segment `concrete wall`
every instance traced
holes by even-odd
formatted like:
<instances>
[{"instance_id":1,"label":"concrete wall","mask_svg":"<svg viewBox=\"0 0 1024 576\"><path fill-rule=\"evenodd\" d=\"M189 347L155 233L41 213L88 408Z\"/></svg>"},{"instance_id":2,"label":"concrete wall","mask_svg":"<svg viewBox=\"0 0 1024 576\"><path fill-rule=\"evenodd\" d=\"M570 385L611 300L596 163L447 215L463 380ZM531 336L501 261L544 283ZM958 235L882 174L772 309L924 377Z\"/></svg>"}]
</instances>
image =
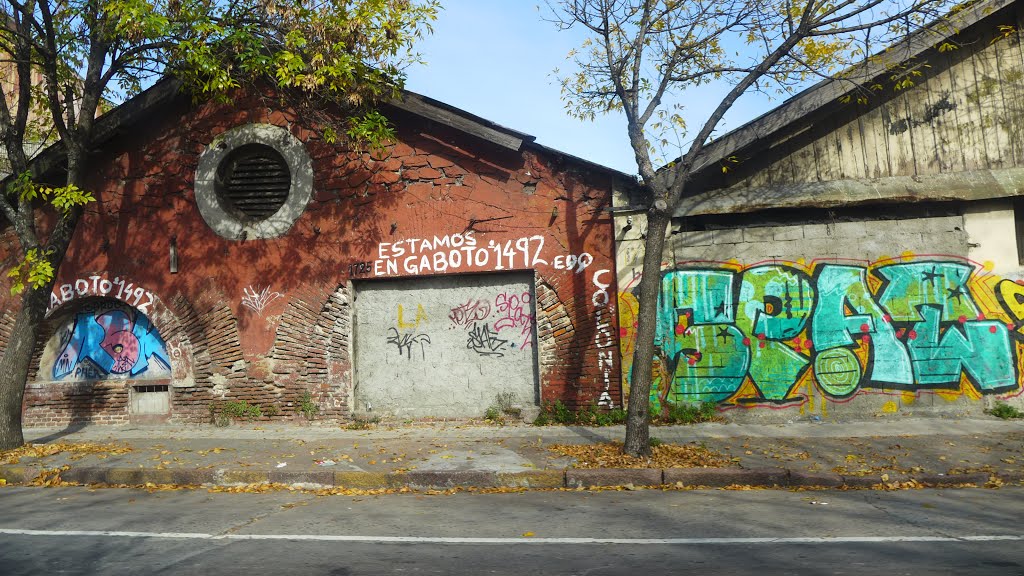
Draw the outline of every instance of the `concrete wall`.
<instances>
[{"instance_id":1,"label":"concrete wall","mask_svg":"<svg viewBox=\"0 0 1024 576\"><path fill-rule=\"evenodd\" d=\"M1024 290L1013 280L1019 277L1012 210L1006 201L927 208L909 206L900 211L834 210L824 222L819 211L723 216L674 222L664 251L651 402L713 401L738 416L778 419L801 415L822 417L889 413L978 412L998 399L1018 402L1022 388L1022 337ZM617 216L619 302L623 375L626 386L630 378L645 224L643 215ZM688 225L708 228L700 231L686 230ZM731 219L743 226L723 227Z\"/></svg>"},{"instance_id":2,"label":"concrete wall","mask_svg":"<svg viewBox=\"0 0 1024 576\"><path fill-rule=\"evenodd\" d=\"M412 114L390 111L399 133L396 142L372 154L321 140L318 127L259 98L239 94L232 106L192 105L185 96L108 144L94 163L90 188L99 200L88 207L57 278L51 301L51 318L76 314L95 297L113 299L147 316L164 341L170 361L171 420L208 420L210 405L243 400L285 419L299 417L299 399L308 391L325 418L348 418L353 410L353 281L517 271L531 277L537 347L533 366L541 401L560 399L568 405L621 405L618 358L614 353L617 324L611 215L606 210L617 175L528 144L515 151ZM203 153L224 143L220 136L242 125L265 124L284 128L304 148L312 167L312 190L309 201L285 233L273 238L217 234L200 215L195 193L196 175ZM74 420L127 420L131 379L108 379L74 383L52 380L53 361L42 352L59 329L55 322L41 334L25 411L27 424L57 425ZM0 286L0 350L6 341L18 303ZM0 261L6 269L17 261L13 241L0 243ZM176 256L177 272L172 272L171 253Z\"/></svg>"},{"instance_id":3,"label":"concrete wall","mask_svg":"<svg viewBox=\"0 0 1024 576\"><path fill-rule=\"evenodd\" d=\"M674 224L662 258L669 265L691 262L725 262L733 260L751 264L764 261L807 261L817 258L852 258L870 261L879 260L909 252L917 254L932 253L967 257L970 251L969 241L962 214L898 219L866 219L772 225L758 222L735 228L719 228L702 231L685 231L685 224ZM617 235L619 242L618 270L620 282L629 282L634 270L638 270L642 262L643 244L642 232L646 229L641 216L636 216L634 226L623 233L622 217L618 218Z\"/></svg>"}]
</instances>

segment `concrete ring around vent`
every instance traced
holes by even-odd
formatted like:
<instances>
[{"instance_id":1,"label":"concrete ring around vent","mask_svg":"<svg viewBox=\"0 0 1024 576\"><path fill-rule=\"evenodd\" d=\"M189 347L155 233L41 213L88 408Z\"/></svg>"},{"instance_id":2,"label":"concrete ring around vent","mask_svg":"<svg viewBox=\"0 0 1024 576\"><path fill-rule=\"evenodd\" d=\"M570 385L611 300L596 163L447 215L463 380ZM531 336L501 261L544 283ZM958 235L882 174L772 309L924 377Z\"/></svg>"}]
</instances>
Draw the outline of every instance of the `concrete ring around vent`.
<instances>
[{"instance_id":1,"label":"concrete ring around vent","mask_svg":"<svg viewBox=\"0 0 1024 576\"><path fill-rule=\"evenodd\" d=\"M234 240L275 238L285 234L304 211L312 196L312 164L304 145L286 129L268 124L249 124L230 129L215 138L200 155L195 181L195 192L197 204L203 219L219 236ZM290 173L290 187L287 199L277 211L262 220L248 220L238 217L224 206L215 185L218 168L233 150L249 144L261 144L275 149L286 160Z\"/></svg>"}]
</instances>

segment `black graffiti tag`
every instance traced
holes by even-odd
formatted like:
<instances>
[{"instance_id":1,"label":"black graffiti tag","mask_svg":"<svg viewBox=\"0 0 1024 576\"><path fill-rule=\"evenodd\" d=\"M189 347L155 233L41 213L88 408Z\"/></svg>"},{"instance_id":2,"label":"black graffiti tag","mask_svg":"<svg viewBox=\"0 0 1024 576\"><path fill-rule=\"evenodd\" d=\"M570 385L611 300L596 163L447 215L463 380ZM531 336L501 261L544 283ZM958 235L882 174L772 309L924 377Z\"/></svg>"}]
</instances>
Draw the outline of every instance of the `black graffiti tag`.
<instances>
[{"instance_id":1,"label":"black graffiti tag","mask_svg":"<svg viewBox=\"0 0 1024 576\"><path fill-rule=\"evenodd\" d=\"M425 344L431 344L430 337L426 334L416 334L410 333L400 334L396 328L389 328L388 333L387 344L392 344L396 346L400 355L406 355L407 359L411 359L413 344L419 344L421 351L421 358L425 360Z\"/></svg>"},{"instance_id":2,"label":"black graffiti tag","mask_svg":"<svg viewBox=\"0 0 1024 576\"><path fill-rule=\"evenodd\" d=\"M490 328L487 323L479 324L474 322L469 334L467 344L467 348L473 350L479 354L485 356L503 357L501 350L509 341L498 338L496 332L491 332Z\"/></svg>"}]
</instances>

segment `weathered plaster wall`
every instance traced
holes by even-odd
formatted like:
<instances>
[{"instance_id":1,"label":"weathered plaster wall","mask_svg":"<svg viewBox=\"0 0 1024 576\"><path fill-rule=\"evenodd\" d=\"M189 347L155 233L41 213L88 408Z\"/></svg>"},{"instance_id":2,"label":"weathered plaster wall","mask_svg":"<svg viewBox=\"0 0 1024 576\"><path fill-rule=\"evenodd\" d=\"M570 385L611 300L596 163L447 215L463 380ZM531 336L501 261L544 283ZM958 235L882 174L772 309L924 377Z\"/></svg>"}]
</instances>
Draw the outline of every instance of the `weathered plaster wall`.
<instances>
[{"instance_id":1,"label":"weathered plaster wall","mask_svg":"<svg viewBox=\"0 0 1024 576\"><path fill-rule=\"evenodd\" d=\"M683 224L675 224L666 244L663 260L667 263L694 261L726 261L734 259L743 262L759 262L763 260L779 260L794 261L818 258L853 258L875 260L908 252L968 256L969 242L962 214L940 216L899 219L864 219L775 225L760 223L750 224L740 228L719 228L701 231L686 231ZM617 237L620 241L618 264L620 282L628 282L634 269L638 270L642 261L643 241L641 234L646 231L646 224L641 216L635 216L632 228L623 232L622 217L617 224Z\"/></svg>"},{"instance_id":2,"label":"weathered plaster wall","mask_svg":"<svg viewBox=\"0 0 1024 576\"><path fill-rule=\"evenodd\" d=\"M1012 198L969 203L963 208L964 228L968 235L968 257L977 261L989 261L993 263L992 272L1016 279L1021 277L1021 268L1019 261L1015 214Z\"/></svg>"},{"instance_id":3,"label":"weathered plaster wall","mask_svg":"<svg viewBox=\"0 0 1024 576\"><path fill-rule=\"evenodd\" d=\"M837 210L827 222L812 219L813 213L801 214L735 216L746 226L685 231L686 225L708 225L707 220L676 221L663 256L652 403L711 400L741 416L790 417L795 413L820 415L963 411L979 411L996 399L1020 398L1024 349L1022 331L1024 288L996 272L996 258L1014 258L1001 269L1016 279L1017 261L1012 214L997 204L925 210L915 208L884 218ZM627 387L631 371L644 225L643 215L617 216L621 348L624 383Z\"/></svg>"},{"instance_id":4,"label":"weathered plaster wall","mask_svg":"<svg viewBox=\"0 0 1024 576\"><path fill-rule=\"evenodd\" d=\"M274 98L239 97L231 108L179 102L104 147L91 183L99 202L89 205L58 278L52 301L54 310L74 312L77 302L93 295L117 299L145 313L167 343L172 365L171 419L205 420L211 403L238 399L276 410L279 418L294 418L300 396L309 390L325 417L347 416L352 410L352 279L371 283L376 279L519 270L533 274L540 400L560 399L570 405L620 405L619 370L614 339L617 323L611 219L607 212L614 175L537 148L510 150L411 115L395 112L399 141L371 155L321 141L316 127L275 108ZM266 123L285 128L306 148L313 166L313 198L289 231L274 239L222 238L201 219L193 189L199 156L223 132L248 123ZM43 417L89 418L91 399L74 412L63 405L73 386L49 384L26 399L27 423L44 423ZM453 246L455 235L472 236L476 246ZM170 273L171 246L176 250L179 273ZM121 391L125 384L106 382L102 385Z\"/></svg>"}]
</instances>

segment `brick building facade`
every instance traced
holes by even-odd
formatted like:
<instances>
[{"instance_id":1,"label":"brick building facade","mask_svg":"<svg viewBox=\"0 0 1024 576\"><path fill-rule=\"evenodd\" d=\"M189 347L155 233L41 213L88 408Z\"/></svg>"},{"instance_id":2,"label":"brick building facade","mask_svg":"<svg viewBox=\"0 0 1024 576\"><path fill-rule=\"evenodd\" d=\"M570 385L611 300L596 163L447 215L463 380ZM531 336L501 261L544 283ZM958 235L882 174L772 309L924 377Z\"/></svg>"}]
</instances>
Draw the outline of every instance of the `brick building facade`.
<instances>
[{"instance_id":1,"label":"brick building facade","mask_svg":"<svg viewBox=\"0 0 1024 576\"><path fill-rule=\"evenodd\" d=\"M279 107L273 95L237 95L232 105L196 104L166 80L102 120L104 138L92 163L90 186L98 201L88 205L57 279L25 395L26 425L143 420L202 421L229 400L259 407L265 418L294 419L304 398L318 407L320 417L347 418L357 411L408 417L477 416L502 392L525 406L558 399L571 406L620 405L614 248L610 207L613 189L630 183L626 176L537 145L531 138L411 93L385 110L397 127L397 141L369 153L323 141L320 128ZM0 301L0 350L10 329L15 300L4 291ZM0 248L0 261L9 266L14 256Z\"/></svg>"}]
</instances>

